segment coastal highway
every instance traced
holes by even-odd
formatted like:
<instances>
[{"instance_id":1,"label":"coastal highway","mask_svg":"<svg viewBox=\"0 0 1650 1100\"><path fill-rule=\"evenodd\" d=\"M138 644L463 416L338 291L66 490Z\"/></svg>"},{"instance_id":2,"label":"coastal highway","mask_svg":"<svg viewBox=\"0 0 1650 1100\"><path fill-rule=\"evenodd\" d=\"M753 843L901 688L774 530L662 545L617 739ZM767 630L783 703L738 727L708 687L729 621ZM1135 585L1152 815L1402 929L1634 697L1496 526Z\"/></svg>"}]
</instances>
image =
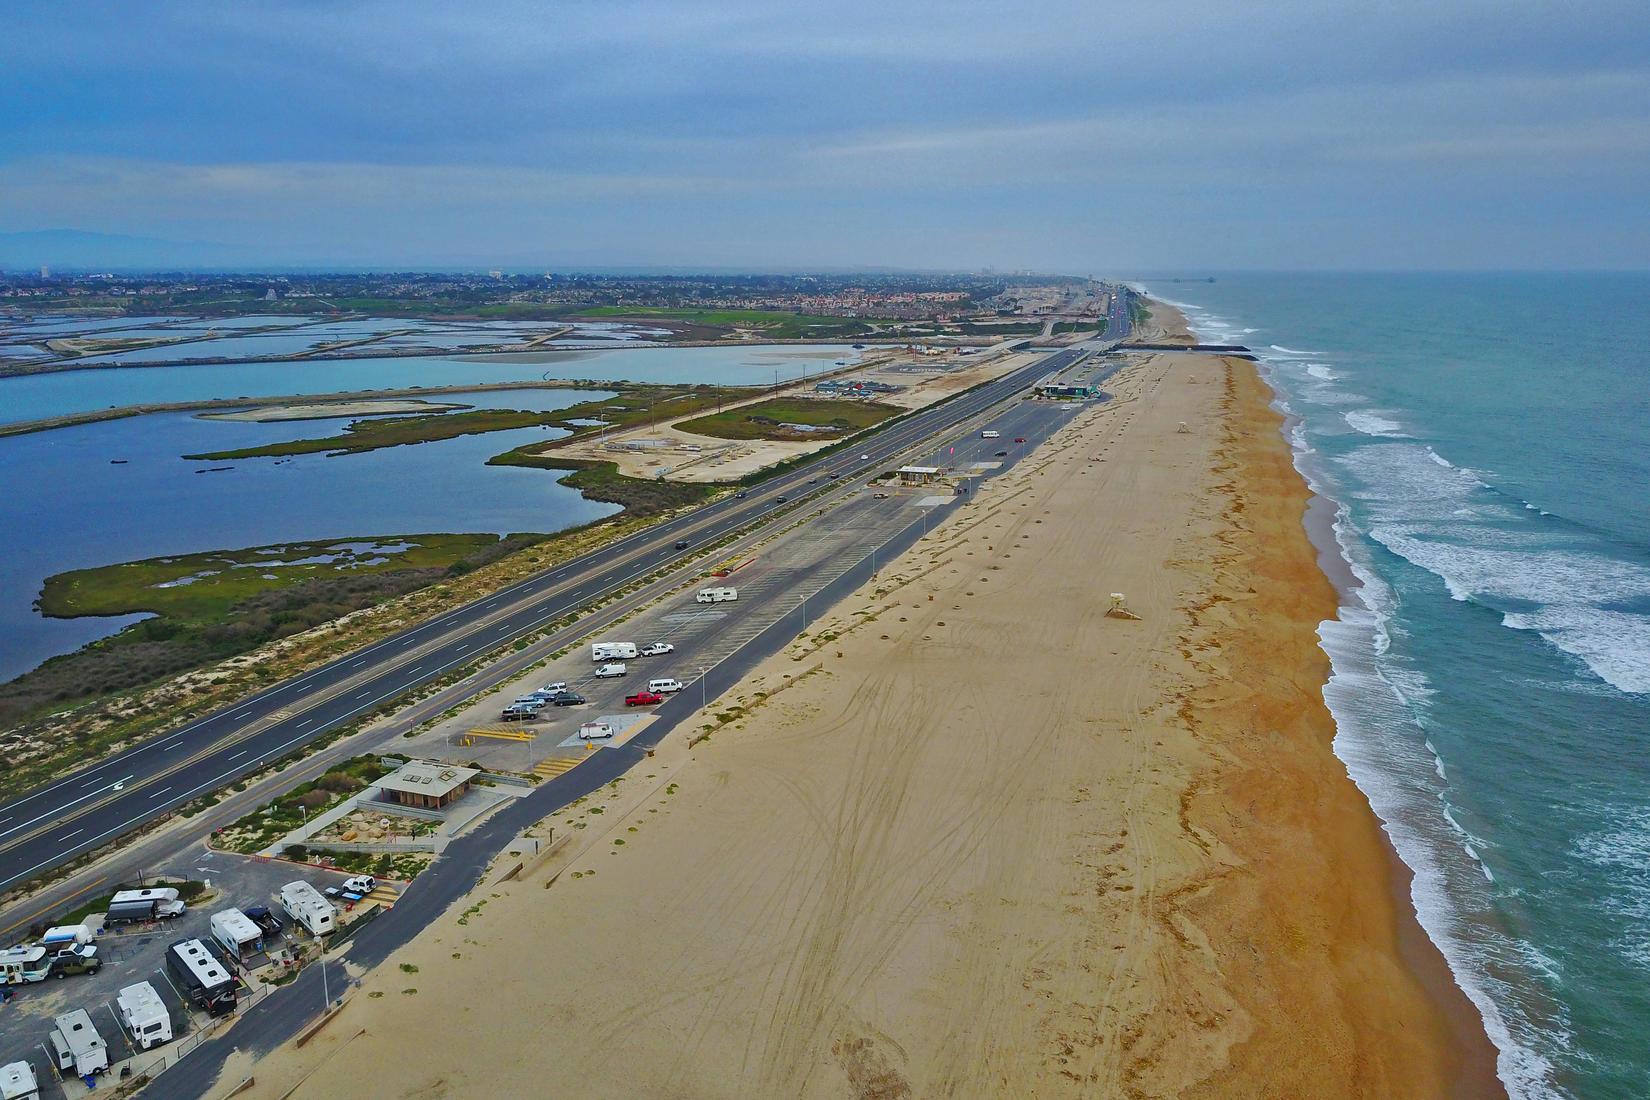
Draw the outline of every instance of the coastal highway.
<instances>
[{"instance_id":1,"label":"coastal highway","mask_svg":"<svg viewBox=\"0 0 1650 1100\"><path fill-rule=\"evenodd\" d=\"M796 499L827 484L826 475L861 476L880 469L886 460L1014 395L1042 376L1071 363L1092 347L1057 351L973 391L915 413L846 450L809 463L754 487L742 498L733 496L647 529L382 640L84 768L0 806L0 890L11 889L102 846L204 794L223 788L348 722L524 636L692 553L673 549L679 539L697 546L718 540L773 512L779 496Z\"/></svg>"},{"instance_id":2,"label":"coastal highway","mask_svg":"<svg viewBox=\"0 0 1650 1100\"><path fill-rule=\"evenodd\" d=\"M492 861L523 829L630 772L656 746L699 707L699 692L690 689L653 708L655 719L630 741L598 751L574 769L541 783L530 794L495 811L474 828L453 839L437 861L417 877L395 907L363 927L344 948L321 964L303 967L290 987L241 1012L227 1039L207 1043L151 1085L148 1092L167 1098L222 1096L236 1083L218 1079L231 1052L267 1053L315 1021L328 995L336 1001L351 982L349 974L377 966L477 885ZM1072 403L1014 402L1000 407L984 424L1000 431L1003 438L984 440L975 432L939 436L913 460L915 464L968 466L975 461L998 461L1004 470L1035 453L1035 447L1064 425L1081 406ZM708 694L713 698L730 689L763 660L789 643L803 628L806 608L797 606L708 672ZM894 524L875 537L883 563L891 560L968 499L959 496L914 518L906 509L904 527ZM814 595L816 612L837 602L873 576L875 556L863 558ZM689 666L700 659L689 644L681 656ZM1065 357L1039 366L1037 375L1071 360ZM1113 364L1095 376L1101 382L1121 364ZM1028 445L1013 445L1015 436L1026 436ZM321 966L329 968L325 984Z\"/></svg>"}]
</instances>

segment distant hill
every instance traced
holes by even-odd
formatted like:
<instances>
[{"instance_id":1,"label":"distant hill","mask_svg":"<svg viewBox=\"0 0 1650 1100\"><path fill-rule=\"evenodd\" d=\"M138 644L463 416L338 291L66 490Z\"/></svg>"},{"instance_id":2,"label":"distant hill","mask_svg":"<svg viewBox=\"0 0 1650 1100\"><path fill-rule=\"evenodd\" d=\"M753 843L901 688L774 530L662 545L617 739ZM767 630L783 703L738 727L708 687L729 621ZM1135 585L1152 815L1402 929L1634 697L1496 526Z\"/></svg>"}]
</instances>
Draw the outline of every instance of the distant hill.
<instances>
[{"instance_id":1,"label":"distant hill","mask_svg":"<svg viewBox=\"0 0 1650 1100\"><path fill-rule=\"evenodd\" d=\"M55 229L25 232L0 233L0 270L17 272L38 269L42 264L63 272L187 270L222 269L248 266L256 259L248 248L212 243L179 241L102 233L71 229Z\"/></svg>"}]
</instances>

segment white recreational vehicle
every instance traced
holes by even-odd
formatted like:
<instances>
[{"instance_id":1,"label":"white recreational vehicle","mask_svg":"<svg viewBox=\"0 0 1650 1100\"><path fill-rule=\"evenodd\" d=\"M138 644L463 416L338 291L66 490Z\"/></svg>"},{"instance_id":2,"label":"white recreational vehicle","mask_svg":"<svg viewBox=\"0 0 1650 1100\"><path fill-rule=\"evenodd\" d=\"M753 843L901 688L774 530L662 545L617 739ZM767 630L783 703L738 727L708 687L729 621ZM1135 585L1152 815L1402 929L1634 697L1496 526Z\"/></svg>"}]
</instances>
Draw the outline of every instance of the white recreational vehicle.
<instances>
[{"instance_id":1,"label":"white recreational vehicle","mask_svg":"<svg viewBox=\"0 0 1650 1100\"><path fill-rule=\"evenodd\" d=\"M170 1013L155 989L148 981L121 988L117 1000L117 1013L135 1045L141 1050L148 1050L174 1038Z\"/></svg>"},{"instance_id":2,"label":"white recreational vehicle","mask_svg":"<svg viewBox=\"0 0 1650 1100\"><path fill-rule=\"evenodd\" d=\"M635 643L625 642L600 642L592 644L591 650L592 660L597 663L634 658L638 656L638 648Z\"/></svg>"},{"instance_id":3,"label":"white recreational vehicle","mask_svg":"<svg viewBox=\"0 0 1650 1100\"><path fill-rule=\"evenodd\" d=\"M330 933L336 929L337 908L312 885L305 881L299 880L282 886L280 894L281 903L287 914L314 935L318 936Z\"/></svg>"},{"instance_id":4,"label":"white recreational vehicle","mask_svg":"<svg viewBox=\"0 0 1650 1100\"><path fill-rule=\"evenodd\" d=\"M178 889L162 887L120 891L113 895L104 920L107 925L175 918L186 912L186 905L180 898Z\"/></svg>"},{"instance_id":5,"label":"white recreational vehicle","mask_svg":"<svg viewBox=\"0 0 1650 1100\"><path fill-rule=\"evenodd\" d=\"M699 590L696 596L696 603L708 603L736 601L738 597L737 587L725 586L727 587L710 587Z\"/></svg>"},{"instance_id":6,"label":"white recreational vehicle","mask_svg":"<svg viewBox=\"0 0 1650 1100\"><path fill-rule=\"evenodd\" d=\"M48 1038L56 1069L63 1073L72 1072L79 1076L102 1073L108 1069L109 1064L106 1044L97 1031L88 1012L81 1008L56 1017L53 1030Z\"/></svg>"},{"instance_id":7,"label":"white recreational vehicle","mask_svg":"<svg viewBox=\"0 0 1650 1100\"><path fill-rule=\"evenodd\" d=\"M262 930L238 908L229 908L213 914L210 920L210 928L213 939L234 959L238 960L250 955L256 954L262 950Z\"/></svg>"},{"instance_id":8,"label":"white recreational vehicle","mask_svg":"<svg viewBox=\"0 0 1650 1100\"><path fill-rule=\"evenodd\" d=\"M0 985L22 985L44 980L51 972L52 960L46 948L38 945L16 947L0 950Z\"/></svg>"},{"instance_id":9,"label":"white recreational vehicle","mask_svg":"<svg viewBox=\"0 0 1650 1100\"><path fill-rule=\"evenodd\" d=\"M32 1066L26 1061L16 1061L0 1067L0 1100L40 1100L38 1081Z\"/></svg>"}]
</instances>

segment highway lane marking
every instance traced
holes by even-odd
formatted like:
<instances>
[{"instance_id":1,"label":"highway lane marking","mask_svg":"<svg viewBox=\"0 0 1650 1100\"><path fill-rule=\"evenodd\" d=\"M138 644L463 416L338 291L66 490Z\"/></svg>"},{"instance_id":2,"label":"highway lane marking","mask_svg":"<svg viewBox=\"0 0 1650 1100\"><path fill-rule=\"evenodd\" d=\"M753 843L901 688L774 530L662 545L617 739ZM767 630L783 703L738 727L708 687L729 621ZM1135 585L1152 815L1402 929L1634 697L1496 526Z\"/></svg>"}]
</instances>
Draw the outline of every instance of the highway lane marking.
<instances>
[{"instance_id":1,"label":"highway lane marking","mask_svg":"<svg viewBox=\"0 0 1650 1100\"><path fill-rule=\"evenodd\" d=\"M310 718L298 723L295 728L302 728L313 723L316 719Z\"/></svg>"},{"instance_id":2,"label":"highway lane marking","mask_svg":"<svg viewBox=\"0 0 1650 1100\"><path fill-rule=\"evenodd\" d=\"M255 708L249 707L240 712L231 716L230 720L238 720L252 713Z\"/></svg>"},{"instance_id":3,"label":"highway lane marking","mask_svg":"<svg viewBox=\"0 0 1650 1100\"><path fill-rule=\"evenodd\" d=\"M247 755L250 750L246 749L236 753L225 759L231 761Z\"/></svg>"},{"instance_id":4,"label":"highway lane marking","mask_svg":"<svg viewBox=\"0 0 1650 1100\"><path fill-rule=\"evenodd\" d=\"M358 699L365 698L371 694L371 690L369 689L358 694L355 698Z\"/></svg>"},{"instance_id":5,"label":"highway lane marking","mask_svg":"<svg viewBox=\"0 0 1650 1100\"><path fill-rule=\"evenodd\" d=\"M104 787L87 793L68 802L55 807L51 810L0 832L0 836L4 836L38 822L56 816L65 809L95 796L108 787Z\"/></svg>"},{"instance_id":6,"label":"highway lane marking","mask_svg":"<svg viewBox=\"0 0 1650 1100\"><path fill-rule=\"evenodd\" d=\"M68 840L85 830L81 828L55 838L54 842L60 842Z\"/></svg>"},{"instance_id":7,"label":"highway lane marking","mask_svg":"<svg viewBox=\"0 0 1650 1100\"><path fill-rule=\"evenodd\" d=\"M172 788L169 784L168 786L152 792L150 795L151 799L156 798L170 791Z\"/></svg>"}]
</instances>

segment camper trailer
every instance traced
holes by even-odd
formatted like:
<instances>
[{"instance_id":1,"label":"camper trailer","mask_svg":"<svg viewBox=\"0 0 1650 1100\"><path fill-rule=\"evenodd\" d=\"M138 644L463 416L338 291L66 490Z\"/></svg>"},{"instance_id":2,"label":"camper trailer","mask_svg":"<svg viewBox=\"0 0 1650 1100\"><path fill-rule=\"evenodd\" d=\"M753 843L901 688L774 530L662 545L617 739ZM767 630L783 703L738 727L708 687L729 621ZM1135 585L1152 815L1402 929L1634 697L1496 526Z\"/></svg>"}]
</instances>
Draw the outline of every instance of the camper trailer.
<instances>
[{"instance_id":1,"label":"camper trailer","mask_svg":"<svg viewBox=\"0 0 1650 1100\"><path fill-rule=\"evenodd\" d=\"M0 1100L40 1100L38 1081L31 1064L26 1061L16 1061L0 1067Z\"/></svg>"},{"instance_id":2,"label":"camper trailer","mask_svg":"<svg viewBox=\"0 0 1650 1100\"><path fill-rule=\"evenodd\" d=\"M117 1000L117 1013L135 1045L141 1050L148 1050L174 1038L170 1013L155 989L148 981L121 988Z\"/></svg>"},{"instance_id":3,"label":"camper trailer","mask_svg":"<svg viewBox=\"0 0 1650 1100\"><path fill-rule=\"evenodd\" d=\"M263 951L262 930L245 914L239 909L231 908L213 914L210 920L211 937L236 961Z\"/></svg>"},{"instance_id":4,"label":"camper trailer","mask_svg":"<svg viewBox=\"0 0 1650 1100\"><path fill-rule=\"evenodd\" d=\"M56 1068L62 1073L82 1076L104 1073L109 1067L107 1048L86 1010L79 1009L56 1017L48 1041Z\"/></svg>"},{"instance_id":5,"label":"camper trailer","mask_svg":"<svg viewBox=\"0 0 1650 1100\"><path fill-rule=\"evenodd\" d=\"M308 882L299 880L282 886L280 897L282 906L292 920L300 924L313 935L320 936L334 931L336 927L337 908Z\"/></svg>"}]
</instances>

